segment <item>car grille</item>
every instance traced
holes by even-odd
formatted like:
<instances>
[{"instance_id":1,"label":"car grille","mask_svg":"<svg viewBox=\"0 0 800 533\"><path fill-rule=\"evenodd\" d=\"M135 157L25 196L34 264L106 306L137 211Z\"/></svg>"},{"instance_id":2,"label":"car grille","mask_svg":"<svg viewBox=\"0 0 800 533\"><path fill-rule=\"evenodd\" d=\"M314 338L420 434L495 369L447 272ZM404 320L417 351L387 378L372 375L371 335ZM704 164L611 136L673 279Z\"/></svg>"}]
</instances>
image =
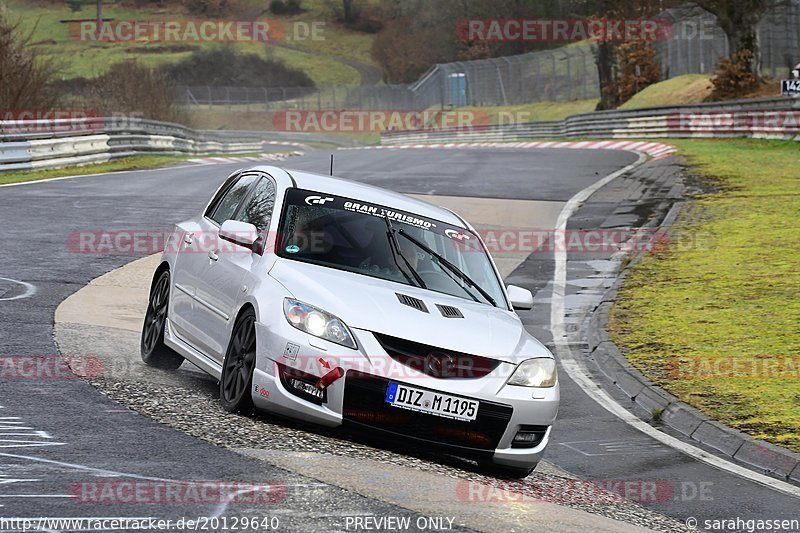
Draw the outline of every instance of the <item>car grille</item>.
<instances>
[{"instance_id":1,"label":"car grille","mask_svg":"<svg viewBox=\"0 0 800 533\"><path fill-rule=\"evenodd\" d=\"M446 350L419 343L382 334L375 333L375 337L390 357L399 363L435 378L446 379L450 378L471 379L484 377L496 369L500 361L483 357Z\"/></svg>"},{"instance_id":2,"label":"car grille","mask_svg":"<svg viewBox=\"0 0 800 533\"><path fill-rule=\"evenodd\" d=\"M389 380L357 371L351 370L346 373L343 412L345 420L369 426L377 429L431 442L473 450L495 450L513 414L513 407L493 402L480 401L476 420L466 421L450 419L394 407L384 401Z\"/></svg>"}]
</instances>

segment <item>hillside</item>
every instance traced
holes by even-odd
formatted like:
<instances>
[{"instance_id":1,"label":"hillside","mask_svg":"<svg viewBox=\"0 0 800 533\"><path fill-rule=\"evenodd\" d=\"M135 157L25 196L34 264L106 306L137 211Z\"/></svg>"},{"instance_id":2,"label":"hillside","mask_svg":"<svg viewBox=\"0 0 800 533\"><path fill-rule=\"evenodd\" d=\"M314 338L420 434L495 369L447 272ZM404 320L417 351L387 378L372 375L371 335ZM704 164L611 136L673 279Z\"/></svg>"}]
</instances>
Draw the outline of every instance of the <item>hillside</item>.
<instances>
[{"instance_id":1,"label":"hillside","mask_svg":"<svg viewBox=\"0 0 800 533\"><path fill-rule=\"evenodd\" d=\"M364 73L368 74L369 82L374 83L377 69L369 54L373 35L350 30L334 23L329 3L322 0L303 0L302 5L308 11L294 16L276 16L263 9L265 2L252 0L241 0L237 14L229 18L240 20L265 19L278 22L283 30L278 43L270 45L259 42L238 42L227 44L199 40L195 42L151 42L144 40L105 42L81 40L77 24L71 25L64 21L92 19L95 15L94 7L88 5L74 13L65 2L39 2L28 0L8 0L5 4L8 19L13 23L18 23L30 40L44 55L57 63L63 79L82 77L92 78L101 75L113 64L125 60L136 59L149 66L178 62L199 47L233 46L237 51L255 53L262 57L282 60L292 67L303 71L318 85L360 84ZM132 7L119 3L103 5L103 18L118 21L178 20L185 21L197 19L179 5L167 4L163 7ZM302 38L311 32L312 23L316 24L318 39Z\"/></svg>"}]
</instances>

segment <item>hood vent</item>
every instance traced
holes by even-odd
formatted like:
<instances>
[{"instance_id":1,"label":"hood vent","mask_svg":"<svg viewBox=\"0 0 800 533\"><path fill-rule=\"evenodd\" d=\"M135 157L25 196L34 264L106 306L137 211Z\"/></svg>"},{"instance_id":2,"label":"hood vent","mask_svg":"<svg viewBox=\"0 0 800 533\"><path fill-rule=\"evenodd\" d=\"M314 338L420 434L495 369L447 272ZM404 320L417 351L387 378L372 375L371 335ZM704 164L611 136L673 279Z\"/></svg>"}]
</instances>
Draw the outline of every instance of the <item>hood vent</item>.
<instances>
[{"instance_id":1,"label":"hood vent","mask_svg":"<svg viewBox=\"0 0 800 533\"><path fill-rule=\"evenodd\" d=\"M403 304L418 310L422 312L428 313L429 312L424 302L417 298L410 296L404 294L396 293L398 300Z\"/></svg>"},{"instance_id":2,"label":"hood vent","mask_svg":"<svg viewBox=\"0 0 800 533\"><path fill-rule=\"evenodd\" d=\"M435 304L439 310L443 317L450 318L464 318L462 312L457 308L452 306L437 304Z\"/></svg>"}]
</instances>

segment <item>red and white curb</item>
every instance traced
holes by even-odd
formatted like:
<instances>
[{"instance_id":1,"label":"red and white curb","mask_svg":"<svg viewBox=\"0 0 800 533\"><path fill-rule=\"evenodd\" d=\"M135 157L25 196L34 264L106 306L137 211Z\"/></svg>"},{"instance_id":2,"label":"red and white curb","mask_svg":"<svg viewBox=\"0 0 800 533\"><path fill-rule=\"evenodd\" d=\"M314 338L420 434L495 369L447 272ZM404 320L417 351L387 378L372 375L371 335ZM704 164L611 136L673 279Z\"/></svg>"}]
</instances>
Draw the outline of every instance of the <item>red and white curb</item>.
<instances>
[{"instance_id":1,"label":"red and white curb","mask_svg":"<svg viewBox=\"0 0 800 533\"><path fill-rule=\"evenodd\" d=\"M292 151L294 152L275 153L263 154L256 156L250 156L236 157L232 156L220 157L209 157L190 159L187 161L203 165L232 163L237 162L253 162L276 161L282 161L290 157L304 155L304 152L298 151Z\"/></svg>"},{"instance_id":2,"label":"red and white curb","mask_svg":"<svg viewBox=\"0 0 800 533\"><path fill-rule=\"evenodd\" d=\"M657 142L627 141L608 141L564 141L518 142L502 143L498 142L407 144L370 146L355 148L343 148L344 150L357 149L460 149L483 148L519 148L534 149L547 148L580 149L625 150L644 153L654 159L665 157L676 152L677 148L673 146Z\"/></svg>"}]
</instances>

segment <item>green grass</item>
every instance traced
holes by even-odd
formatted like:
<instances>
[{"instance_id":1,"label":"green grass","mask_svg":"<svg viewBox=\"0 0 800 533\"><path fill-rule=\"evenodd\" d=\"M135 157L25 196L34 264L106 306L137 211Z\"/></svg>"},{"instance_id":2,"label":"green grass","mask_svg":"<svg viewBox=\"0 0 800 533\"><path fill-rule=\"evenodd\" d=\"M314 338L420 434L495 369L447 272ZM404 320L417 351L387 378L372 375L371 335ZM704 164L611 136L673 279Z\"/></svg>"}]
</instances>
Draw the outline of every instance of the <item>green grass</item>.
<instances>
[{"instance_id":1,"label":"green grass","mask_svg":"<svg viewBox=\"0 0 800 533\"><path fill-rule=\"evenodd\" d=\"M338 85L358 85L361 79L359 72L352 67L340 63L323 56L314 55L284 48L272 47L266 57L282 60L286 65L304 72L312 79L317 86Z\"/></svg>"},{"instance_id":2,"label":"green grass","mask_svg":"<svg viewBox=\"0 0 800 533\"><path fill-rule=\"evenodd\" d=\"M711 84L710 79L707 75L697 74L690 74L677 77L657 83L645 88L620 107L620 109L631 109L656 106L697 103L701 102L711 93Z\"/></svg>"},{"instance_id":3,"label":"green grass","mask_svg":"<svg viewBox=\"0 0 800 533\"><path fill-rule=\"evenodd\" d=\"M376 64L372 58L371 51L374 35L349 30L331 21L331 2L324 0L304 0L302 5L308 10L304 13L296 16L281 19L287 29L292 28L291 24L295 22L324 22L319 27L319 39L302 38L303 25L298 26L298 39L289 38L284 42L293 46L318 53L336 55L367 64ZM268 18L277 18L272 15L267 15Z\"/></svg>"},{"instance_id":4,"label":"green grass","mask_svg":"<svg viewBox=\"0 0 800 533\"><path fill-rule=\"evenodd\" d=\"M334 4L329 0L302 0L302 6L306 11L299 15L288 17L276 17L270 13L265 13L261 18L279 19L287 30L287 37L284 43L306 50L322 54L336 55L367 64L376 64L371 56L371 47L375 35L352 31L333 22L331 8ZM297 27L297 38L292 38L295 31L291 29L294 22L308 23L315 22L324 22L319 28L319 39L313 39L303 38L303 25ZM255 0L254 4L263 7L269 4L261 0Z\"/></svg>"},{"instance_id":5,"label":"green grass","mask_svg":"<svg viewBox=\"0 0 800 533\"><path fill-rule=\"evenodd\" d=\"M800 213L800 175L797 171L800 149L798 141L734 140L672 140L706 186L717 190L700 196L677 222L678 237L664 248L648 254L629 274L609 318L613 337L632 364L659 385L720 421L758 437L800 452L800 246L800 231L796 228ZM734 361L742 367L728 367Z\"/></svg>"},{"instance_id":6,"label":"green grass","mask_svg":"<svg viewBox=\"0 0 800 533\"><path fill-rule=\"evenodd\" d=\"M137 155L103 163L85 165L66 169L48 169L17 172L0 172L0 185L4 184L17 183L69 176L105 173L109 172L150 169L180 162L192 158L200 156L141 155Z\"/></svg>"},{"instance_id":7,"label":"green grass","mask_svg":"<svg viewBox=\"0 0 800 533\"><path fill-rule=\"evenodd\" d=\"M710 80L706 75L685 75L658 83L644 89L623 105L619 109L629 109L665 105L687 104L701 102L709 93ZM492 123L509 122L512 117L521 122L532 121L545 121L560 120L575 114L588 113L594 111L598 102L597 98L566 101L550 101L510 106L499 106L458 109L471 109L478 113L483 112L488 113Z\"/></svg>"},{"instance_id":8,"label":"green grass","mask_svg":"<svg viewBox=\"0 0 800 533\"><path fill-rule=\"evenodd\" d=\"M594 111L598 101L593 99L585 100L561 101L550 101L508 106L466 107L457 108L457 111L473 111L479 119L485 118L485 113L492 124L500 123L560 120L572 115Z\"/></svg>"},{"instance_id":9,"label":"green grass","mask_svg":"<svg viewBox=\"0 0 800 533\"><path fill-rule=\"evenodd\" d=\"M60 76L65 79L76 77L92 78L101 75L114 63L134 58L151 67L179 61L190 54L192 50L174 51L174 45L208 48L219 46L234 46L236 50L284 60L288 65L306 72L318 85L335 84L357 84L361 78L355 69L319 54L338 55L369 64L374 64L370 56L370 49L374 36L350 31L329 21L329 7L325 2L310 0L303 2L310 10L298 16L280 19L286 30L287 37L280 41L305 50L298 51L266 46L262 43L240 42L226 45L212 42L182 43L112 42L81 42L70 38L68 26L60 20L90 19L95 15L94 6L88 5L78 12L72 12L65 3L40 4L23 0L4 0L7 6L8 19L13 23L19 21L21 28L45 57L53 59L60 68ZM176 7L162 8L147 6L132 9L113 4L106 4L103 8L104 17L119 20L182 19L196 18L182 12ZM293 22L324 22L319 39L293 40ZM248 16L239 16L240 19L277 19L269 13L258 15L265 4L254 2Z\"/></svg>"}]
</instances>

